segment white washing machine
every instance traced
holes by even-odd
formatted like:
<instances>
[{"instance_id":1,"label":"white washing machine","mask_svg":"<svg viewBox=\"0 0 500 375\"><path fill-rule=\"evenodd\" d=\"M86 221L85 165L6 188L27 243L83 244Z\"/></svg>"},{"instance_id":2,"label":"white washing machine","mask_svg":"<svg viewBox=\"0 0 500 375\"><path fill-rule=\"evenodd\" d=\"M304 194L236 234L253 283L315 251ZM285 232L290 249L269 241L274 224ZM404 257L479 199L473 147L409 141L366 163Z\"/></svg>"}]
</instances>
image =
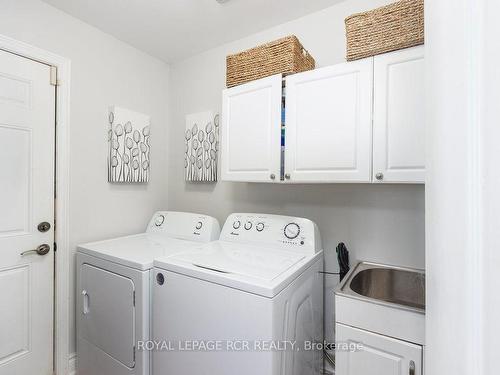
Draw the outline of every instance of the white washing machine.
<instances>
[{"instance_id":1,"label":"white washing machine","mask_svg":"<svg viewBox=\"0 0 500 375\"><path fill-rule=\"evenodd\" d=\"M155 213L149 224L145 233L85 244L78 246L77 257L77 360L79 375L150 375L150 352L138 350L138 342L149 340L150 336L151 291L153 258L162 256L167 257L184 252L202 242L208 242L219 238L220 227L216 219L201 214L162 211Z\"/></svg>"},{"instance_id":2,"label":"white washing machine","mask_svg":"<svg viewBox=\"0 0 500 375\"><path fill-rule=\"evenodd\" d=\"M157 258L154 263L155 281L153 288L153 338L159 345L152 357L153 374L158 375L319 375L322 367L322 350L316 346L309 348L314 343L323 343L323 253L318 228L312 221L301 218L260 214L231 214L221 232L220 240L193 248L188 252L169 258Z\"/></svg>"}]
</instances>

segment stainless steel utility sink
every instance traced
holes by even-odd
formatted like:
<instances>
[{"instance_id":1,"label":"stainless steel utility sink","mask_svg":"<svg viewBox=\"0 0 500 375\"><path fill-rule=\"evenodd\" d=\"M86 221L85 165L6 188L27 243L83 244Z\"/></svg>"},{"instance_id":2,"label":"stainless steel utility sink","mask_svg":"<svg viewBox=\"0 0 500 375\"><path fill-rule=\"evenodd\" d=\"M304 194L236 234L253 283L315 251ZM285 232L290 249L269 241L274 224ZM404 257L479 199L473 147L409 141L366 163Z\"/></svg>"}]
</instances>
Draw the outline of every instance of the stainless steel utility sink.
<instances>
[{"instance_id":1,"label":"stainless steel utility sink","mask_svg":"<svg viewBox=\"0 0 500 375\"><path fill-rule=\"evenodd\" d=\"M421 270L383 265L365 262L361 262L356 265L344 279L339 287L337 293L346 296L366 300L421 312L425 312L425 273Z\"/></svg>"}]
</instances>

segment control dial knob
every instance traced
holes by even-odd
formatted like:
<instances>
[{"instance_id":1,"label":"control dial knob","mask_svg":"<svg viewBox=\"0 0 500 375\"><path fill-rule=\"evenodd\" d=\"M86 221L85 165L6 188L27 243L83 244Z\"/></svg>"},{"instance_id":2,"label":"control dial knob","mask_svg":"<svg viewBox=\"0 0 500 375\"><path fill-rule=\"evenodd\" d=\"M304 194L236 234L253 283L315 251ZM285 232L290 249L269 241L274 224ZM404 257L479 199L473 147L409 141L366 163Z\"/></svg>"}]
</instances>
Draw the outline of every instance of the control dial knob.
<instances>
[{"instance_id":1,"label":"control dial knob","mask_svg":"<svg viewBox=\"0 0 500 375\"><path fill-rule=\"evenodd\" d=\"M235 229L239 229L241 225L241 221L237 220L238 221L233 222L233 228Z\"/></svg>"},{"instance_id":2,"label":"control dial knob","mask_svg":"<svg viewBox=\"0 0 500 375\"><path fill-rule=\"evenodd\" d=\"M202 228L203 224L200 220L196 225L195 228L198 230Z\"/></svg>"},{"instance_id":3,"label":"control dial knob","mask_svg":"<svg viewBox=\"0 0 500 375\"><path fill-rule=\"evenodd\" d=\"M155 226L159 227L160 226L164 223L165 217L164 215L158 215L155 219Z\"/></svg>"},{"instance_id":4,"label":"control dial knob","mask_svg":"<svg viewBox=\"0 0 500 375\"><path fill-rule=\"evenodd\" d=\"M256 224L256 230L260 232L263 230L265 225L263 224L265 223L260 222Z\"/></svg>"},{"instance_id":5,"label":"control dial knob","mask_svg":"<svg viewBox=\"0 0 500 375\"><path fill-rule=\"evenodd\" d=\"M252 222L248 221L244 224L244 228L247 230L250 230L251 229L253 225Z\"/></svg>"},{"instance_id":6,"label":"control dial knob","mask_svg":"<svg viewBox=\"0 0 500 375\"><path fill-rule=\"evenodd\" d=\"M300 233L300 226L296 223L290 223L286 225L284 229L284 233L285 237L289 239L293 239L297 238Z\"/></svg>"}]
</instances>

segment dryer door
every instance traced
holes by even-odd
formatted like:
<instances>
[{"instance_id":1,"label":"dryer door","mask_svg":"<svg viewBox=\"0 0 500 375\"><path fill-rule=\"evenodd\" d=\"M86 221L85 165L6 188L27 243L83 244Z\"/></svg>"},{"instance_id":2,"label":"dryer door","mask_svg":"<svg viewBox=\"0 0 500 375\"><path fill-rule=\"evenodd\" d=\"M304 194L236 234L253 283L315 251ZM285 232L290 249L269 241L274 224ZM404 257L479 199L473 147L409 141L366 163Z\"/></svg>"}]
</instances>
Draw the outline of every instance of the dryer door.
<instances>
[{"instance_id":1,"label":"dryer door","mask_svg":"<svg viewBox=\"0 0 500 375\"><path fill-rule=\"evenodd\" d=\"M133 368L135 364L135 319L134 284L131 279L88 264L83 264L81 270L82 294L77 298L83 298L82 311L78 312L81 316L81 337L86 340L129 368Z\"/></svg>"}]
</instances>

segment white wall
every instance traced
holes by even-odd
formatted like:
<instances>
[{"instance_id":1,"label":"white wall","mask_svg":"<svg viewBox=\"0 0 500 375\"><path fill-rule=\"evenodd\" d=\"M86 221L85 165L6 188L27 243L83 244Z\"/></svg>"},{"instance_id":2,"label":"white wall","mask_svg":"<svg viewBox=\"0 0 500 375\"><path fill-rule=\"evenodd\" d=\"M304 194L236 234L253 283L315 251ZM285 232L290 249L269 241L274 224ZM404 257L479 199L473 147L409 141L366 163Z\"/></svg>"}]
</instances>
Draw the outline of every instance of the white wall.
<instances>
[{"instance_id":1,"label":"white wall","mask_svg":"<svg viewBox=\"0 0 500 375\"><path fill-rule=\"evenodd\" d=\"M214 49L171 65L172 121L169 130L169 207L173 209L201 211L216 217L223 223L228 214L236 211L261 212L302 216L312 219L320 226L326 255L327 270L334 271L336 267L334 251L338 242L345 241L353 259L360 259L393 264L424 268L424 186L383 185L278 185L243 183L187 184L183 181L183 138L186 114L206 110L221 110L221 92L225 85L225 55L289 34L295 34L316 59L318 67L345 61L345 41L344 18L350 14L383 5L390 0L350 0L327 9ZM333 304L332 294L327 292L327 314L331 317ZM327 277L327 285L331 290L335 277ZM331 319L326 322L329 337L332 331Z\"/></svg>"},{"instance_id":2,"label":"white wall","mask_svg":"<svg viewBox=\"0 0 500 375\"><path fill-rule=\"evenodd\" d=\"M186 114L209 109L220 111L221 91L224 87L226 55L284 35L295 33L317 60L318 67L343 61L345 56L344 19L347 15L385 4L391 0L350 0L325 10L262 32L244 39L216 48L171 66L170 73L167 65L37 0L0 0L0 33L26 42L69 58L72 62L71 133L70 241L72 254L77 243L139 231L155 209L167 207L173 209L204 212L216 216L222 223L230 212L243 211L278 213L308 217L316 221L321 228L329 271L336 268L333 252L338 241L346 242L353 258L424 268L424 190L423 186L341 185L306 185L286 186L220 182L214 185L185 184L183 180L183 136ZM152 115L152 179L148 185L111 185L106 182L106 122L107 106L117 104ZM70 352L74 350L74 329L72 324ZM332 287L335 278L327 278L327 284Z\"/></svg>"},{"instance_id":3,"label":"white wall","mask_svg":"<svg viewBox=\"0 0 500 375\"><path fill-rule=\"evenodd\" d=\"M0 33L50 51L70 59L72 64L71 99L70 163L71 169L70 202L71 286L70 290L74 292L74 250L78 243L135 232L143 231L147 221L155 210L167 207L167 141L169 70L167 65L37 0L0 0ZM152 173L150 183L141 185L114 185L107 183L106 160L107 107L115 104L152 115ZM70 335L70 353L75 350L74 340L75 334L72 320ZM71 293L71 319L74 319L74 293Z\"/></svg>"}]
</instances>

